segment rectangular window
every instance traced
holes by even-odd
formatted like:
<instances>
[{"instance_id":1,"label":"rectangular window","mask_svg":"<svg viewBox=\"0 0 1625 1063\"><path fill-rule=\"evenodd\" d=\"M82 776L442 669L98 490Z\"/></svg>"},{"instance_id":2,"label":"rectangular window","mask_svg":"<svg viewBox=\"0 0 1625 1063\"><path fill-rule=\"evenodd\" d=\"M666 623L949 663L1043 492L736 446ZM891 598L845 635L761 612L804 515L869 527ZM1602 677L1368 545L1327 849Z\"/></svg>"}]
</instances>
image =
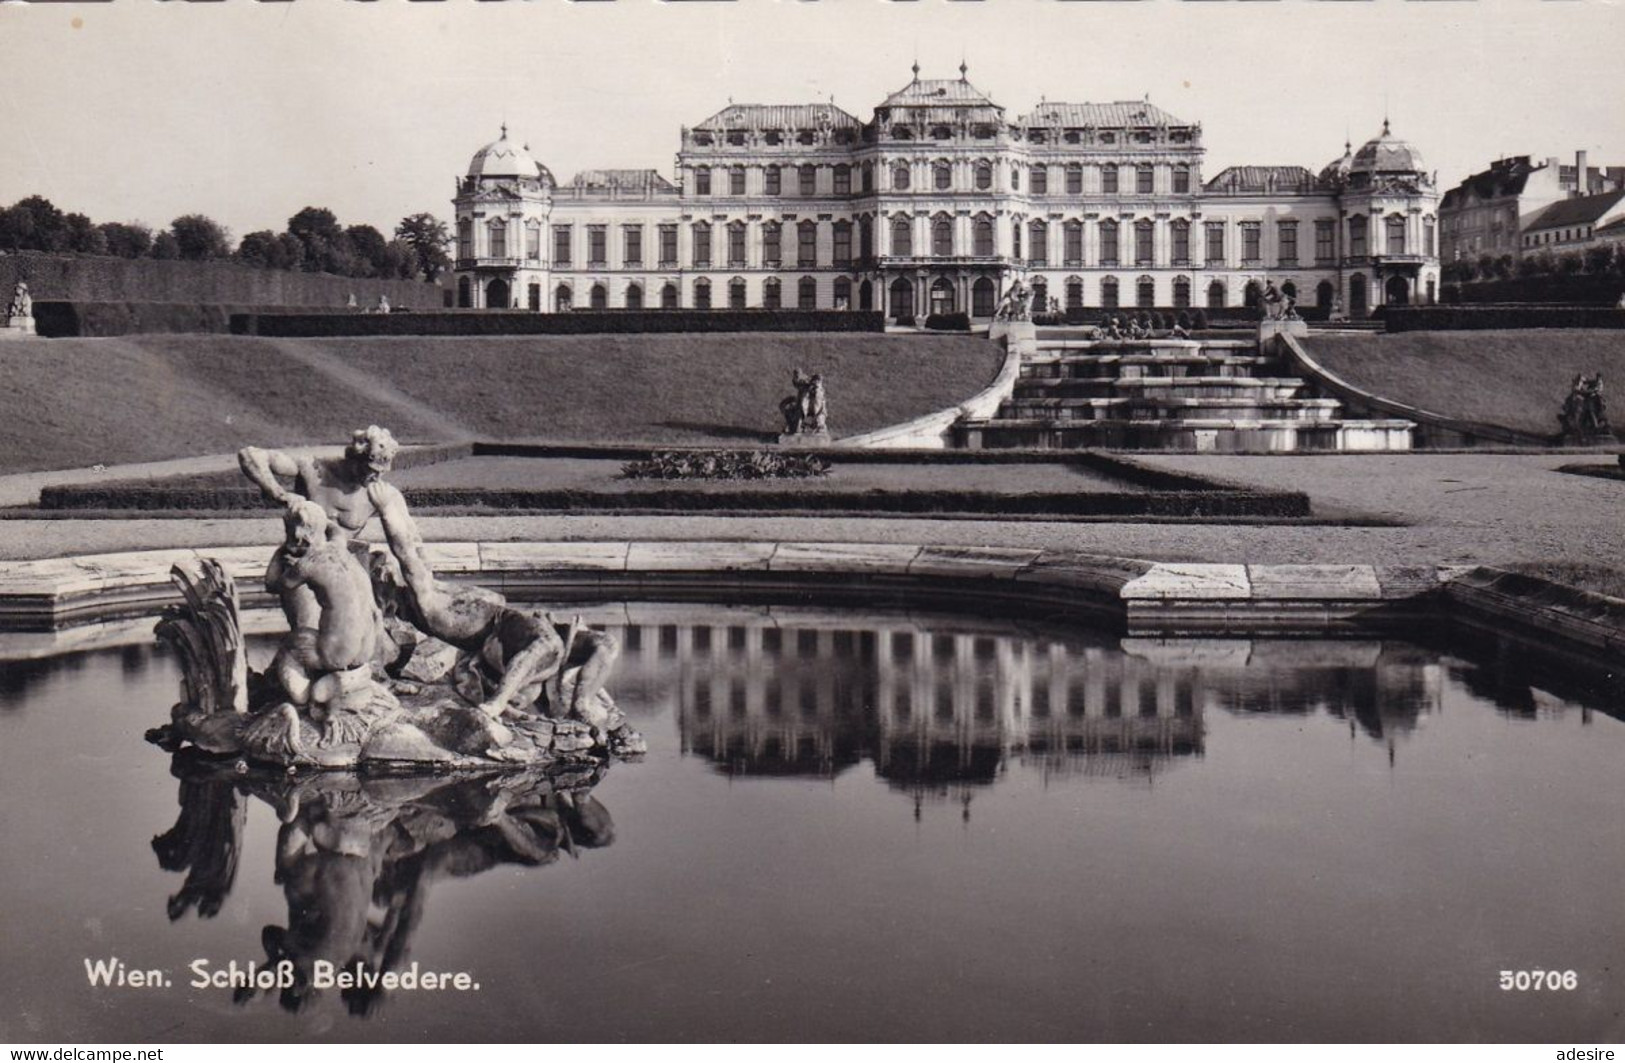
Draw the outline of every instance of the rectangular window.
<instances>
[{"instance_id":1,"label":"rectangular window","mask_svg":"<svg viewBox=\"0 0 1625 1063\"><path fill-rule=\"evenodd\" d=\"M555 225L553 229L553 267L569 268L572 263L572 225Z\"/></svg>"},{"instance_id":2,"label":"rectangular window","mask_svg":"<svg viewBox=\"0 0 1625 1063\"><path fill-rule=\"evenodd\" d=\"M844 267L851 265L852 253L851 226L845 222L835 225L833 245L834 262L836 266Z\"/></svg>"},{"instance_id":3,"label":"rectangular window","mask_svg":"<svg viewBox=\"0 0 1625 1063\"><path fill-rule=\"evenodd\" d=\"M1139 165L1136 172L1136 194L1145 195L1152 194L1154 187L1154 168L1150 165Z\"/></svg>"},{"instance_id":4,"label":"rectangular window","mask_svg":"<svg viewBox=\"0 0 1625 1063\"><path fill-rule=\"evenodd\" d=\"M746 261L746 231L743 225L736 224L729 227L728 232L728 259L731 266L743 266Z\"/></svg>"},{"instance_id":5,"label":"rectangular window","mask_svg":"<svg viewBox=\"0 0 1625 1063\"><path fill-rule=\"evenodd\" d=\"M1207 266L1219 266L1224 265L1226 256L1225 245L1225 232L1223 223L1208 223L1206 227L1206 244L1205 261Z\"/></svg>"},{"instance_id":6,"label":"rectangular window","mask_svg":"<svg viewBox=\"0 0 1625 1063\"><path fill-rule=\"evenodd\" d=\"M698 168L694 171L695 185L695 196L709 196L711 192L711 176L709 168Z\"/></svg>"},{"instance_id":7,"label":"rectangular window","mask_svg":"<svg viewBox=\"0 0 1625 1063\"><path fill-rule=\"evenodd\" d=\"M589 267L602 267L607 265L607 225L589 225Z\"/></svg>"},{"instance_id":8,"label":"rectangular window","mask_svg":"<svg viewBox=\"0 0 1625 1063\"><path fill-rule=\"evenodd\" d=\"M1102 182L1102 194L1116 194L1119 190L1119 179L1118 168L1114 165L1109 165L1102 168L1101 174Z\"/></svg>"},{"instance_id":9,"label":"rectangular window","mask_svg":"<svg viewBox=\"0 0 1625 1063\"><path fill-rule=\"evenodd\" d=\"M643 227L639 225L624 225L623 230L623 266L630 268L642 267L643 262Z\"/></svg>"},{"instance_id":10,"label":"rectangular window","mask_svg":"<svg viewBox=\"0 0 1625 1063\"><path fill-rule=\"evenodd\" d=\"M676 266L678 258L678 233L676 225L664 225L659 226L659 261L661 266L666 267Z\"/></svg>"},{"instance_id":11,"label":"rectangular window","mask_svg":"<svg viewBox=\"0 0 1625 1063\"><path fill-rule=\"evenodd\" d=\"M764 225L762 233L763 241L763 260L765 266L776 266L781 262L780 226L776 224Z\"/></svg>"},{"instance_id":12,"label":"rectangular window","mask_svg":"<svg viewBox=\"0 0 1625 1063\"><path fill-rule=\"evenodd\" d=\"M1135 260L1137 265L1151 265L1153 261L1153 227L1149 224L1137 224L1135 231Z\"/></svg>"},{"instance_id":13,"label":"rectangular window","mask_svg":"<svg viewBox=\"0 0 1625 1063\"><path fill-rule=\"evenodd\" d=\"M1190 229L1188 224L1179 224L1172 227L1172 259L1174 265L1183 266L1190 264Z\"/></svg>"},{"instance_id":14,"label":"rectangular window","mask_svg":"<svg viewBox=\"0 0 1625 1063\"><path fill-rule=\"evenodd\" d=\"M694 268L709 268L711 264L712 242L710 225L696 224L692 231L693 240L692 259Z\"/></svg>"},{"instance_id":15,"label":"rectangular window","mask_svg":"<svg viewBox=\"0 0 1625 1063\"><path fill-rule=\"evenodd\" d=\"M474 245L472 223L466 219L459 223L458 232L458 258L466 260L474 258L473 243Z\"/></svg>"},{"instance_id":16,"label":"rectangular window","mask_svg":"<svg viewBox=\"0 0 1625 1063\"><path fill-rule=\"evenodd\" d=\"M839 196L846 196L851 194L851 169L845 165L835 167L834 176L834 193Z\"/></svg>"},{"instance_id":17,"label":"rectangular window","mask_svg":"<svg viewBox=\"0 0 1625 1063\"><path fill-rule=\"evenodd\" d=\"M1391 255L1402 255L1407 253L1406 238L1406 220L1401 217L1392 217L1387 220L1387 253ZM1571 233L1565 232L1565 238L1571 238Z\"/></svg>"},{"instance_id":18,"label":"rectangular window","mask_svg":"<svg viewBox=\"0 0 1625 1063\"><path fill-rule=\"evenodd\" d=\"M803 165L799 171L799 194L804 197L813 197L816 193L816 168L811 165Z\"/></svg>"},{"instance_id":19,"label":"rectangular window","mask_svg":"<svg viewBox=\"0 0 1625 1063\"><path fill-rule=\"evenodd\" d=\"M1242 223L1242 237L1243 243L1242 254L1243 264L1255 264L1261 261L1261 227L1259 223Z\"/></svg>"},{"instance_id":20,"label":"rectangular window","mask_svg":"<svg viewBox=\"0 0 1625 1063\"><path fill-rule=\"evenodd\" d=\"M540 227L533 224L526 227L526 258L530 261L540 261Z\"/></svg>"},{"instance_id":21,"label":"rectangular window","mask_svg":"<svg viewBox=\"0 0 1625 1063\"><path fill-rule=\"evenodd\" d=\"M1278 222L1277 236L1278 242L1278 263L1282 266L1296 266L1298 262L1297 231L1297 223L1289 221Z\"/></svg>"},{"instance_id":22,"label":"rectangular window","mask_svg":"<svg viewBox=\"0 0 1625 1063\"><path fill-rule=\"evenodd\" d=\"M1359 258L1367 256L1367 218L1363 216L1349 218L1349 253L1351 257Z\"/></svg>"},{"instance_id":23,"label":"rectangular window","mask_svg":"<svg viewBox=\"0 0 1625 1063\"><path fill-rule=\"evenodd\" d=\"M746 193L746 174L742 168L735 168L730 171L730 195L741 196Z\"/></svg>"},{"instance_id":24,"label":"rectangular window","mask_svg":"<svg viewBox=\"0 0 1625 1063\"><path fill-rule=\"evenodd\" d=\"M1064 230L1064 250L1065 264L1074 266L1082 264L1083 256L1083 230L1081 224L1075 223L1068 223Z\"/></svg>"},{"instance_id":25,"label":"rectangular window","mask_svg":"<svg viewBox=\"0 0 1625 1063\"><path fill-rule=\"evenodd\" d=\"M1179 165L1174 167L1172 176L1173 178L1172 191L1177 194L1185 194L1190 192L1191 174L1189 165Z\"/></svg>"},{"instance_id":26,"label":"rectangular window","mask_svg":"<svg viewBox=\"0 0 1625 1063\"><path fill-rule=\"evenodd\" d=\"M781 172L778 166L769 166L765 171L764 177L765 179L764 194L768 196L779 196L781 192Z\"/></svg>"},{"instance_id":27,"label":"rectangular window","mask_svg":"<svg viewBox=\"0 0 1625 1063\"><path fill-rule=\"evenodd\" d=\"M1119 229L1117 223L1103 223L1100 228L1100 264L1104 266L1114 266L1119 264Z\"/></svg>"},{"instance_id":28,"label":"rectangular window","mask_svg":"<svg viewBox=\"0 0 1625 1063\"><path fill-rule=\"evenodd\" d=\"M1081 195L1083 190L1083 175L1081 166L1075 165L1069 165L1066 171L1066 192L1070 195Z\"/></svg>"},{"instance_id":29,"label":"rectangular window","mask_svg":"<svg viewBox=\"0 0 1625 1063\"><path fill-rule=\"evenodd\" d=\"M1036 195L1047 195L1047 183L1047 166L1041 165L1034 165L1031 171L1031 194Z\"/></svg>"},{"instance_id":30,"label":"rectangular window","mask_svg":"<svg viewBox=\"0 0 1625 1063\"><path fill-rule=\"evenodd\" d=\"M1335 237L1334 227L1335 223L1329 220L1318 220L1315 224L1315 260L1317 265L1325 265L1333 263L1335 259L1334 241Z\"/></svg>"},{"instance_id":31,"label":"rectangular window","mask_svg":"<svg viewBox=\"0 0 1625 1063\"><path fill-rule=\"evenodd\" d=\"M798 265L805 267L816 266L816 227L812 224L804 224L798 227Z\"/></svg>"}]
</instances>

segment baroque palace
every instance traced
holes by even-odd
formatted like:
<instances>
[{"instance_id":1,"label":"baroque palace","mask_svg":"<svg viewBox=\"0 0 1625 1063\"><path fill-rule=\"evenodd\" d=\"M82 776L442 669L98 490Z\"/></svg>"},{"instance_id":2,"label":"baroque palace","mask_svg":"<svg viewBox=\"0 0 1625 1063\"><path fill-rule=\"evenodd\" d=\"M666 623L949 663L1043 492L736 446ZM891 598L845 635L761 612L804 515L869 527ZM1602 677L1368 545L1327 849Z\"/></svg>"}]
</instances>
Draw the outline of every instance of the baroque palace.
<instances>
[{"instance_id":1,"label":"baroque palace","mask_svg":"<svg viewBox=\"0 0 1625 1063\"><path fill-rule=\"evenodd\" d=\"M675 184L654 170L588 170L561 184L503 129L501 138L476 152L455 196L457 305L534 310L680 308L875 309L895 318L958 312L989 319L1010 282L1023 279L1063 309L1253 306L1267 280L1307 305L1358 317L1383 304L1432 302L1438 283L1436 187L1417 150L1388 130L1315 173L1298 165L1237 166L1204 180L1202 129L1145 101L1097 104L1045 102L1014 119L966 79L921 79L916 64L912 81L880 103L867 123L831 104L730 105L681 135Z\"/></svg>"}]
</instances>

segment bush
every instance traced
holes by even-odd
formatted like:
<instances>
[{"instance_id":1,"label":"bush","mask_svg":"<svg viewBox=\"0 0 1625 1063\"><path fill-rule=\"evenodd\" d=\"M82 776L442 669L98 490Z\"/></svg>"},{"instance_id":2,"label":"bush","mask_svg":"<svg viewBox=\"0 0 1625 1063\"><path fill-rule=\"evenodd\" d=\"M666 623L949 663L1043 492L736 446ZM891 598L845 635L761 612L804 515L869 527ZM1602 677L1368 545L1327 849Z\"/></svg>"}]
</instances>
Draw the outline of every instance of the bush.
<instances>
[{"instance_id":1,"label":"bush","mask_svg":"<svg viewBox=\"0 0 1625 1063\"><path fill-rule=\"evenodd\" d=\"M1190 320L1193 328L1198 330L1208 328L1208 319L1204 309L1198 308L1192 312Z\"/></svg>"},{"instance_id":2,"label":"bush","mask_svg":"<svg viewBox=\"0 0 1625 1063\"><path fill-rule=\"evenodd\" d=\"M1393 306L1379 308L1388 332L1539 328L1606 329L1625 329L1625 309L1584 306L1509 305L1505 306L1470 305L1443 305L1430 307Z\"/></svg>"},{"instance_id":3,"label":"bush","mask_svg":"<svg viewBox=\"0 0 1625 1063\"><path fill-rule=\"evenodd\" d=\"M914 327L916 323L915 317L910 314L898 315L894 320L894 324L900 327Z\"/></svg>"},{"instance_id":4,"label":"bush","mask_svg":"<svg viewBox=\"0 0 1625 1063\"><path fill-rule=\"evenodd\" d=\"M970 327L970 320L967 313L950 313L948 314L932 314L925 319L924 327L929 330L952 331L968 331Z\"/></svg>"},{"instance_id":5,"label":"bush","mask_svg":"<svg viewBox=\"0 0 1625 1063\"><path fill-rule=\"evenodd\" d=\"M631 479L691 480L750 480L821 477L828 474L831 465L823 459L813 454L758 451L663 451L654 453L647 459L628 462L622 465L622 476Z\"/></svg>"},{"instance_id":6,"label":"bush","mask_svg":"<svg viewBox=\"0 0 1625 1063\"><path fill-rule=\"evenodd\" d=\"M1531 275L1513 279L1444 285L1441 297L1443 302L1453 304L1521 303L1540 303L1570 306L1615 306L1625 290L1625 277L1592 275Z\"/></svg>"},{"instance_id":7,"label":"bush","mask_svg":"<svg viewBox=\"0 0 1625 1063\"><path fill-rule=\"evenodd\" d=\"M205 303L117 302L66 301L48 300L34 303L37 332L44 337L102 337L162 333L228 333L234 318L245 313L274 312L276 307L250 307ZM329 313L346 313L336 309Z\"/></svg>"},{"instance_id":8,"label":"bush","mask_svg":"<svg viewBox=\"0 0 1625 1063\"><path fill-rule=\"evenodd\" d=\"M397 314L331 314L269 313L234 315L230 327L233 333L285 338L297 337L550 335L612 333L768 332L883 332L884 316L877 312L780 310L687 310L604 311L543 314L524 311L463 310Z\"/></svg>"}]
</instances>

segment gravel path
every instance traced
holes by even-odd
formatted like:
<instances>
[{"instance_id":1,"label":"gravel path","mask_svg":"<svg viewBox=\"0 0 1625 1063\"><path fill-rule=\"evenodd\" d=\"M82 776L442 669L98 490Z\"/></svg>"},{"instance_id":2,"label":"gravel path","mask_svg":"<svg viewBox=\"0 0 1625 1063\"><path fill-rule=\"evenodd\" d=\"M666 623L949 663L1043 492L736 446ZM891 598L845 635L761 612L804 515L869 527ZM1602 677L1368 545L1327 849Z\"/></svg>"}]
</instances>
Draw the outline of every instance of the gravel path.
<instances>
[{"instance_id":1,"label":"gravel path","mask_svg":"<svg viewBox=\"0 0 1625 1063\"><path fill-rule=\"evenodd\" d=\"M1267 563L1323 562L1405 564L1558 560L1625 566L1625 483L1553 472L1564 463L1605 459L1558 455L1415 455L1260 457L1210 456L1140 457L1163 467L1267 486L1308 491L1317 507L1379 514L1409 522L1405 527L1276 526L748 517L541 516L424 518L425 536L441 541L682 539L860 541L1064 548L1161 560ZM23 558L166 547L271 543L281 538L280 521L269 518L168 520L0 520L0 558Z\"/></svg>"}]
</instances>

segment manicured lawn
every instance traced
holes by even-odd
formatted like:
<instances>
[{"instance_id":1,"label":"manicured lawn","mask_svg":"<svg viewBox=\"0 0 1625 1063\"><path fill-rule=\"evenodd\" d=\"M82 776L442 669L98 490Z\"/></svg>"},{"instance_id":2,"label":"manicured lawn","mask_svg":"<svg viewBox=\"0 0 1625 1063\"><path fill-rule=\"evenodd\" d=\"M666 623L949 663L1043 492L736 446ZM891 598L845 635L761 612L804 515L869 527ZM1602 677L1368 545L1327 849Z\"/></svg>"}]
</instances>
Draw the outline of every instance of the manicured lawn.
<instances>
[{"instance_id":1,"label":"manicured lawn","mask_svg":"<svg viewBox=\"0 0 1625 1063\"><path fill-rule=\"evenodd\" d=\"M339 444L355 427L383 423L404 441L501 440L750 443L765 441L778 429L777 402L791 391L790 374L795 365L826 376L833 433L838 436L867 431L962 402L993 380L1003 353L991 343L973 338L819 334L586 336L580 337L399 338L306 340L190 335L10 342L0 354L0 473L138 462L232 451L244 445Z\"/></svg>"},{"instance_id":2,"label":"manicured lawn","mask_svg":"<svg viewBox=\"0 0 1625 1063\"><path fill-rule=\"evenodd\" d=\"M1346 380L1373 393L1443 415L1493 424L1535 434L1554 435L1560 430L1557 415L1577 373L1603 372L1606 392L1614 401L1613 421L1618 426L1625 415L1620 396L1625 385L1625 330L1541 330L1537 329L1379 334L1360 336L1310 336L1306 347L1314 358Z\"/></svg>"}]
</instances>

